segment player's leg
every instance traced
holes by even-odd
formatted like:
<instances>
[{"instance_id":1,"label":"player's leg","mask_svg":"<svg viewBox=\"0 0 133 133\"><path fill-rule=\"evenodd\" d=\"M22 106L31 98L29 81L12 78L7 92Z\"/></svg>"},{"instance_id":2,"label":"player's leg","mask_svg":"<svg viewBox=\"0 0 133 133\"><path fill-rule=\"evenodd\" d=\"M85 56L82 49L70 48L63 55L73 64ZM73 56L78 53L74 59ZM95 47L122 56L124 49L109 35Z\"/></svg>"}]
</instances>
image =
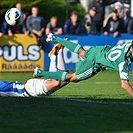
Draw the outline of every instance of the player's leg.
<instances>
[{"instance_id":1,"label":"player's leg","mask_svg":"<svg viewBox=\"0 0 133 133\"><path fill-rule=\"evenodd\" d=\"M67 72L62 71L52 72L40 70L38 67L34 69L34 77L45 77L50 79L61 80L59 81L73 82L77 82L77 77L76 79L75 73L70 74Z\"/></svg>"},{"instance_id":2,"label":"player's leg","mask_svg":"<svg viewBox=\"0 0 133 133\"><path fill-rule=\"evenodd\" d=\"M56 63L57 65L56 60L56 55L52 55L50 58L50 60L49 71L53 72L57 71L57 67Z\"/></svg>"},{"instance_id":3,"label":"player's leg","mask_svg":"<svg viewBox=\"0 0 133 133\"><path fill-rule=\"evenodd\" d=\"M78 54L84 59L85 59L84 54L85 51L82 47L82 46L76 43L71 42L67 40L65 40L52 34L53 33L49 33L49 35L47 37L46 41L48 42L52 41L57 42L63 45L73 52L77 53Z\"/></svg>"},{"instance_id":4,"label":"player's leg","mask_svg":"<svg viewBox=\"0 0 133 133\"><path fill-rule=\"evenodd\" d=\"M50 60L50 64L49 71L50 71L54 72L59 70L63 71L67 71L66 68L66 67L63 54L63 50L64 46L60 44L55 44L55 45L52 49L49 54Z\"/></svg>"},{"instance_id":5,"label":"player's leg","mask_svg":"<svg viewBox=\"0 0 133 133\"><path fill-rule=\"evenodd\" d=\"M42 77L46 76L44 77L57 80L64 81L71 81L75 82L76 81L76 77L74 77L74 74L68 74L70 73L66 72L66 68L63 55L63 49L62 47L59 51L58 49L58 56L57 54L58 58L57 65L56 67L56 56L52 54L54 54L57 53L55 49L55 46L50 53L52 52L53 53L49 55L51 56L50 59L51 59L50 64L50 68L48 73L48 71L44 71L40 70L37 66L34 70L34 75L32 76L37 77ZM59 70L63 70L61 71L57 71L57 66Z\"/></svg>"},{"instance_id":6,"label":"player's leg","mask_svg":"<svg viewBox=\"0 0 133 133\"><path fill-rule=\"evenodd\" d=\"M65 63L63 54L63 50L64 46L60 44L56 44L50 52L49 54L50 58L50 64L49 71L53 71L55 72L59 70L64 72L67 71ZM46 87L48 91L50 94L56 91L62 87L68 84L68 82L64 82L55 80L47 80L46 83Z\"/></svg>"},{"instance_id":7,"label":"player's leg","mask_svg":"<svg viewBox=\"0 0 133 133\"><path fill-rule=\"evenodd\" d=\"M51 78L49 77L46 78L50 78L46 80L44 79L32 79L28 80L26 84L25 85L26 90L30 92L29 93L33 96L42 95L40 94L47 95L48 95L54 92L64 86L68 84L68 82L63 82L55 80L50 79ZM53 73L58 71L58 69L62 70L62 72L66 71L66 70L63 54L63 47L61 47L58 49L54 47L50 53L49 55L50 57L50 64L49 71ZM37 68L33 71L39 70L39 68ZM57 61L56 59L57 57Z\"/></svg>"},{"instance_id":8,"label":"player's leg","mask_svg":"<svg viewBox=\"0 0 133 133\"><path fill-rule=\"evenodd\" d=\"M58 70L65 71L67 71L64 58L63 53L63 48L61 48L58 53L57 58L57 66Z\"/></svg>"},{"instance_id":9,"label":"player's leg","mask_svg":"<svg viewBox=\"0 0 133 133\"><path fill-rule=\"evenodd\" d=\"M28 80L25 84L25 89L27 93L31 96L33 96L46 95L46 96L54 92L64 86L68 84L68 82L64 82L48 79L50 80L42 79L32 79Z\"/></svg>"},{"instance_id":10,"label":"player's leg","mask_svg":"<svg viewBox=\"0 0 133 133\"><path fill-rule=\"evenodd\" d=\"M95 53L92 53L94 54L90 54L93 56L86 58L86 59L76 63L76 73L70 74L66 72L59 71L57 72L53 72L43 71L39 69L35 69L35 75L41 77L41 76L45 76L45 77L57 80L72 82L75 82L89 78L93 76L99 72L101 70L99 64L95 64Z\"/></svg>"},{"instance_id":11,"label":"player's leg","mask_svg":"<svg viewBox=\"0 0 133 133\"><path fill-rule=\"evenodd\" d=\"M48 91L48 94L52 94L54 92L58 90L69 83L70 82L65 82L54 80L47 80L45 85L44 85Z\"/></svg>"}]
</instances>

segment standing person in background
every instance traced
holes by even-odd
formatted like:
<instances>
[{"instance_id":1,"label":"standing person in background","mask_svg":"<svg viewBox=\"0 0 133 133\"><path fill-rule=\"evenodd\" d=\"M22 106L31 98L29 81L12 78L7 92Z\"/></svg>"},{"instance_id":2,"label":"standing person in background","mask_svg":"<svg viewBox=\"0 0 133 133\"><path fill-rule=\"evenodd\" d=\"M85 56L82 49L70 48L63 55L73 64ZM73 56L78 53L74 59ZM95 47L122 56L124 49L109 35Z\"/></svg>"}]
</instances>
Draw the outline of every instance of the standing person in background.
<instances>
[{"instance_id":1,"label":"standing person in background","mask_svg":"<svg viewBox=\"0 0 133 133\"><path fill-rule=\"evenodd\" d=\"M124 27L122 32L125 33L127 33L127 29L130 18L131 20L130 11L130 5L128 4L124 4L123 15Z\"/></svg>"},{"instance_id":2,"label":"standing person in background","mask_svg":"<svg viewBox=\"0 0 133 133\"><path fill-rule=\"evenodd\" d=\"M113 9L112 12L112 17L109 18L106 25L103 30L104 30L104 35L108 35L109 33L113 33L114 38L118 36L119 33L121 33L123 25L124 25L122 19L121 20L117 14L117 10L115 9Z\"/></svg>"},{"instance_id":3,"label":"standing person in background","mask_svg":"<svg viewBox=\"0 0 133 133\"><path fill-rule=\"evenodd\" d=\"M91 18L91 33L98 34L96 33L101 33L102 29L103 21L104 20L105 8L106 5L110 4L110 1L104 0L92 0L89 5L89 11L88 12Z\"/></svg>"},{"instance_id":4,"label":"standing person in background","mask_svg":"<svg viewBox=\"0 0 133 133\"><path fill-rule=\"evenodd\" d=\"M113 8L117 9L117 14L121 19L123 16L123 4L120 2L116 2L115 4L114 2L114 7Z\"/></svg>"},{"instance_id":5,"label":"standing person in background","mask_svg":"<svg viewBox=\"0 0 133 133\"><path fill-rule=\"evenodd\" d=\"M70 19L66 20L65 24L64 25L64 33L67 34L80 34L81 32L81 23L78 19L78 12L77 11L73 11L71 14Z\"/></svg>"},{"instance_id":6,"label":"standing person in background","mask_svg":"<svg viewBox=\"0 0 133 133\"><path fill-rule=\"evenodd\" d=\"M22 12L23 16L23 21L25 24L26 20L26 16L27 18L26 12L25 14L22 10L22 4L21 3L17 3L15 7Z\"/></svg>"},{"instance_id":7,"label":"standing person in background","mask_svg":"<svg viewBox=\"0 0 133 133\"><path fill-rule=\"evenodd\" d=\"M131 17L128 23L127 30L128 35L129 34L133 34L133 17Z\"/></svg>"},{"instance_id":8,"label":"standing person in background","mask_svg":"<svg viewBox=\"0 0 133 133\"><path fill-rule=\"evenodd\" d=\"M37 37L38 45L40 48L41 49L45 48L44 47L44 35L43 37L44 33L44 21L43 17L39 16L38 15L38 11L39 13L38 7L34 6L33 6L31 10L32 15L28 16L26 22L27 29L31 32L29 33L32 33Z\"/></svg>"},{"instance_id":9,"label":"standing person in background","mask_svg":"<svg viewBox=\"0 0 133 133\"><path fill-rule=\"evenodd\" d=\"M115 3L110 5L110 8L112 12L112 9L116 9L117 11L117 15L120 16L118 17L122 19L123 15L122 9L123 11L123 6L121 2L115 2ZM110 14L106 15L103 23L103 26L104 28L107 23L110 17L111 18L112 17L112 13L110 12Z\"/></svg>"},{"instance_id":10,"label":"standing person in background","mask_svg":"<svg viewBox=\"0 0 133 133\"><path fill-rule=\"evenodd\" d=\"M0 20L0 37L3 36L2 27L2 22Z\"/></svg>"},{"instance_id":11,"label":"standing person in background","mask_svg":"<svg viewBox=\"0 0 133 133\"><path fill-rule=\"evenodd\" d=\"M26 14L22 11L22 7L21 3L17 3L15 7L22 12L23 19L23 23L21 24L16 25L12 27L11 26L13 34L22 33L24 33L26 36L27 34L28 36L29 32L26 27Z\"/></svg>"},{"instance_id":12,"label":"standing person in background","mask_svg":"<svg viewBox=\"0 0 133 133\"><path fill-rule=\"evenodd\" d=\"M91 29L91 33L98 34L96 33L101 33L101 30L103 29L101 29L103 21L102 23L103 19L104 13L104 6L101 5L100 0L94 0L90 2L89 7L89 14L91 18L91 24L92 22Z\"/></svg>"},{"instance_id":13,"label":"standing person in background","mask_svg":"<svg viewBox=\"0 0 133 133\"><path fill-rule=\"evenodd\" d=\"M44 33L48 34L50 33L57 34L62 34L62 29L60 25L58 24L58 20L56 16L52 16L54 17L51 17L50 21L47 25L46 28L46 32Z\"/></svg>"}]
</instances>

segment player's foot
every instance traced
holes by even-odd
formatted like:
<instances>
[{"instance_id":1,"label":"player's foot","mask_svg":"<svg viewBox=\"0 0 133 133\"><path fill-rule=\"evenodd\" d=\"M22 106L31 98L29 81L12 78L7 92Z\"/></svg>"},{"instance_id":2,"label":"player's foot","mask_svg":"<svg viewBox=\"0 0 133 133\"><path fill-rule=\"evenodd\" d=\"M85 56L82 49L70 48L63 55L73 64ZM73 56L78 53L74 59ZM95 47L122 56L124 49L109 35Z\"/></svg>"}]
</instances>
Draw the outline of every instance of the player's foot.
<instances>
[{"instance_id":1,"label":"player's foot","mask_svg":"<svg viewBox=\"0 0 133 133\"><path fill-rule=\"evenodd\" d=\"M56 37L54 34L50 33L47 35L46 42L52 42Z\"/></svg>"},{"instance_id":2,"label":"player's foot","mask_svg":"<svg viewBox=\"0 0 133 133\"><path fill-rule=\"evenodd\" d=\"M55 44L51 51L50 50L49 57L51 57L53 55L57 55L59 51L59 50L64 48L64 46L58 43L56 44Z\"/></svg>"},{"instance_id":3,"label":"player's foot","mask_svg":"<svg viewBox=\"0 0 133 133\"><path fill-rule=\"evenodd\" d=\"M35 78L39 77L37 75L40 70L37 66L34 70L33 77Z\"/></svg>"}]
</instances>

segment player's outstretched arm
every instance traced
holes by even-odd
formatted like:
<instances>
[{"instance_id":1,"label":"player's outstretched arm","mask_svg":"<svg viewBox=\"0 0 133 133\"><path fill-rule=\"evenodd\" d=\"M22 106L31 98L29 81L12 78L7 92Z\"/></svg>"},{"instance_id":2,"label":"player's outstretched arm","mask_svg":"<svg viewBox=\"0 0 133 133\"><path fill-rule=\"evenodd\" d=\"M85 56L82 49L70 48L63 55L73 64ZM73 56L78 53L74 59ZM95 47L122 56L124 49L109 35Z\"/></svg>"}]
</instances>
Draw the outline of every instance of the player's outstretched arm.
<instances>
[{"instance_id":1,"label":"player's outstretched arm","mask_svg":"<svg viewBox=\"0 0 133 133\"><path fill-rule=\"evenodd\" d=\"M133 96L133 88L132 88L127 80L121 80L121 87L126 91L132 96Z\"/></svg>"}]
</instances>

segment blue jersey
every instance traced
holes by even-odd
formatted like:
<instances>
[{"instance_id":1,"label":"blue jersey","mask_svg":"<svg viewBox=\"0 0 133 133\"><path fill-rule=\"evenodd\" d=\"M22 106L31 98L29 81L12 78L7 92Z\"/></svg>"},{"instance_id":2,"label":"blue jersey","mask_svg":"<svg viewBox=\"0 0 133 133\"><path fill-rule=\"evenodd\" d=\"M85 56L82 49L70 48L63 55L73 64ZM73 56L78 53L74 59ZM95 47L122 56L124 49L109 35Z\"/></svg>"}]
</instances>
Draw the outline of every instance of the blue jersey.
<instances>
[{"instance_id":1,"label":"blue jersey","mask_svg":"<svg viewBox=\"0 0 133 133\"><path fill-rule=\"evenodd\" d=\"M14 92L20 94L24 93L24 84L21 82L10 82L4 81L0 81L0 92Z\"/></svg>"}]
</instances>

